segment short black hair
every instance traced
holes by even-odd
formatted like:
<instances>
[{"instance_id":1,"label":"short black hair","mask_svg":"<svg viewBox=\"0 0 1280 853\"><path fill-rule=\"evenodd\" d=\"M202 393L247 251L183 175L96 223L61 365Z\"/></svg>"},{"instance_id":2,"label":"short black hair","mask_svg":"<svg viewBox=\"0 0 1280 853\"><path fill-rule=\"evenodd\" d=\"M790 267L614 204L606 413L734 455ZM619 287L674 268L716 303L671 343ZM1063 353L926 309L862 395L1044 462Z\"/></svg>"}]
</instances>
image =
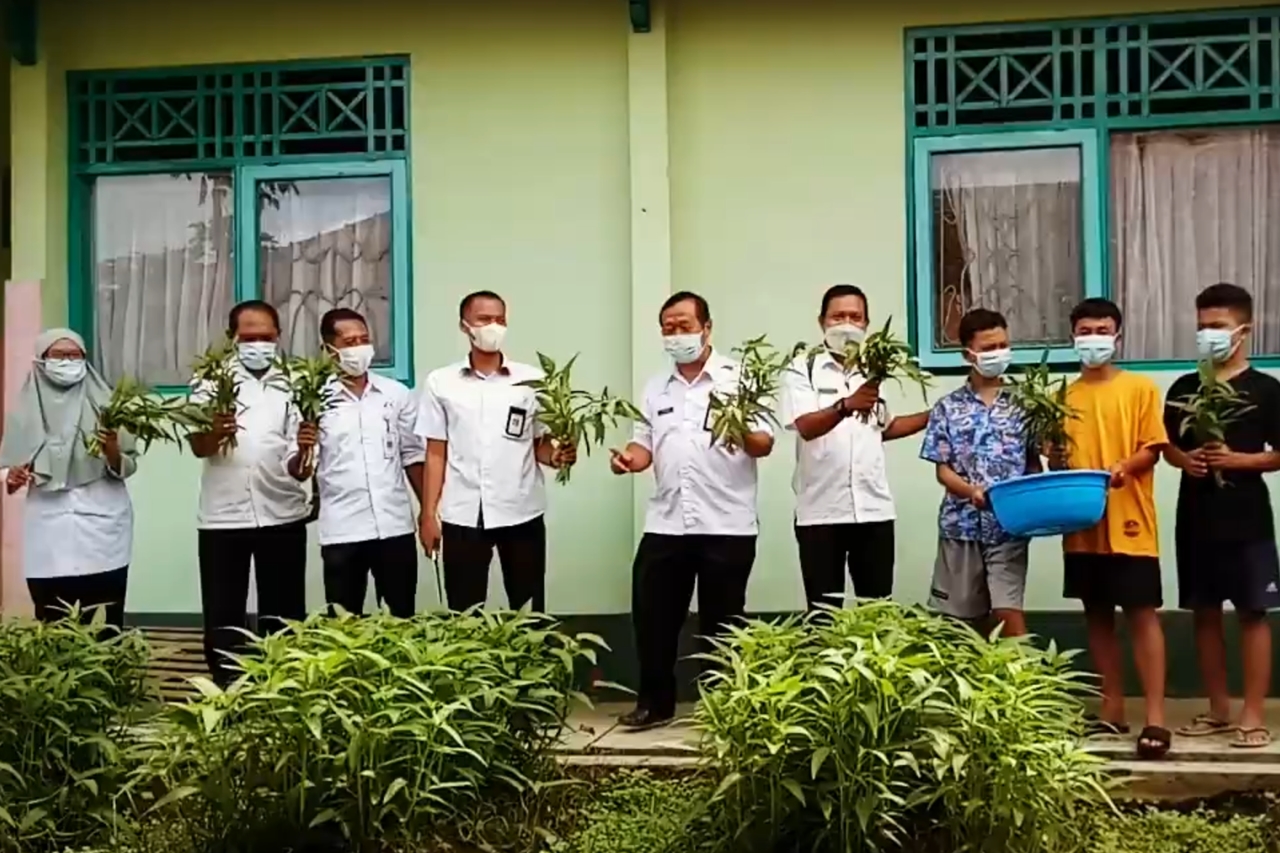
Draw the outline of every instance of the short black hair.
<instances>
[{"instance_id":1,"label":"short black hair","mask_svg":"<svg viewBox=\"0 0 1280 853\"><path fill-rule=\"evenodd\" d=\"M1220 282L1207 287L1196 296L1195 305L1197 310L1216 308L1224 308L1239 314L1246 322L1253 320L1253 298L1247 290L1235 284L1224 282Z\"/></svg>"},{"instance_id":2,"label":"short black hair","mask_svg":"<svg viewBox=\"0 0 1280 853\"><path fill-rule=\"evenodd\" d=\"M822 297L819 319L825 317L831 302L838 298L853 296L861 298L864 306L864 311L869 317L869 304L865 292L858 286L845 283L830 286Z\"/></svg>"},{"instance_id":3,"label":"short black hair","mask_svg":"<svg viewBox=\"0 0 1280 853\"><path fill-rule=\"evenodd\" d=\"M238 331L238 324L240 316L247 311L256 311L268 315L272 320L277 332L281 329L279 315L275 307L267 302L257 299L242 301L235 305L230 311L228 319L228 333L234 337Z\"/></svg>"},{"instance_id":4,"label":"short black hair","mask_svg":"<svg viewBox=\"0 0 1280 853\"><path fill-rule=\"evenodd\" d=\"M986 308L978 307L970 310L963 315L960 321L958 331L960 342L963 346L968 346L978 333L994 329L1007 329L1008 325L1005 317L1000 312Z\"/></svg>"},{"instance_id":5,"label":"short black hair","mask_svg":"<svg viewBox=\"0 0 1280 853\"><path fill-rule=\"evenodd\" d=\"M659 322L664 313L672 307L684 301L693 301L695 308L695 315L701 325L705 325L710 322L711 316L708 302L704 297L689 291L679 291L668 297L661 306L659 313Z\"/></svg>"},{"instance_id":6,"label":"short black hair","mask_svg":"<svg viewBox=\"0 0 1280 853\"><path fill-rule=\"evenodd\" d=\"M496 300L503 304L504 308L506 307L505 300L498 294L490 290L479 290L468 294L462 298L459 304L459 319L465 318L465 312L474 301L478 299L491 299Z\"/></svg>"},{"instance_id":7,"label":"short black hair","mask_svg":"<svg viewBox=\"0 0 1280 853\"><path fill-rule=\"evenodd\" d=\"M1122 327L1123 316L1119 307L1113 301L1100 297L1089 297L1077 304L1072 310L1069 317L1069 321L1073 330L1079 321L1087 319L1097 320L1110 319L1114 321L1117 331Z\"/></svg>"},{"instance_id":8,"label":"short black hair","mask_svg":"<svg viewBox=\"0 0 1280 853\"><path fill-rule=\"evenodd\" d=\"M336 325L343 321L358 321L368 330L368 323L364 316L353 309L346 307L338 307L328 311L322 316L320 324L320 334L324 344L332 343L336 335Z\"/></svg>"}]
</instances>

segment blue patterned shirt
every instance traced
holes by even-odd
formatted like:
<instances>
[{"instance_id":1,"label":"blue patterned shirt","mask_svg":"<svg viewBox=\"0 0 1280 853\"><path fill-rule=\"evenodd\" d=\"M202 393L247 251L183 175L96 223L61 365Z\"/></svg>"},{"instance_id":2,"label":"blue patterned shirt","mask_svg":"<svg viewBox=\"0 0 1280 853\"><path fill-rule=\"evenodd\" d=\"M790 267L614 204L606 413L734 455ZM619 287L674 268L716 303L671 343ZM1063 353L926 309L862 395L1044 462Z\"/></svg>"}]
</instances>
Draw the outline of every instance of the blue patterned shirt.
<instances>
[{"instance_id":1,"label":"blue patterned shirt","mask_svg":"<svg viewBox=\"0 0 1280 853\"><path fill-rule=\"evenodd\" d=\"M939 464L946 464L967 482L984 487L1026 474L1028 460L1028 447L1022 413L1006 390L1001 390L991 406L987 406L967 383L942 398L932 407L920 454L921 458ZM939 531L943 538L996 544L1009 538L989 509L979 510L970 502L947 491L942 502L939 515Z\"/></svg>"}]
</instances>

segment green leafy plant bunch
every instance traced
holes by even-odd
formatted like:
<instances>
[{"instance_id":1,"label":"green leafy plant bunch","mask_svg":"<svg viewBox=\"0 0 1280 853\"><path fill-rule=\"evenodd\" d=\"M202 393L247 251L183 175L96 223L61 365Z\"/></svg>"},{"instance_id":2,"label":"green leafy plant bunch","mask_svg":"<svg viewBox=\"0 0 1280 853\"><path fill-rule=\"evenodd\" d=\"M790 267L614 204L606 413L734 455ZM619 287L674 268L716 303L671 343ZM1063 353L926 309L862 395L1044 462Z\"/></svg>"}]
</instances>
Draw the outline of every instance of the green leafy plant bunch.
<instances>
[{"instance_id":1,"label":"green leafy plant bunch","mask_svg":"<svg viewBox=\"0 0 1280 853\"><path fill-rule=\"evenodd\" d=\"M240 382L236 364L236 343L232 336L228 335L214 343L196 360L193 366L193 380L195 387L206 393L207 397L200 407L204 418L211 424L216 416L236 416L238 412L238 395ZM219 450L224 454L237 446L237 436L233 433L223 440Z\"/></svg>"},{"instance_id":2,"label":"green leafy plant bunch","mask_svg":"<svg viewBox=\"0 0 1280 853\"><path fill-rule=\"evenodd\" d=\"M103 612L98 611L83 625L80 611L72 607L69 618L50 624L16 620L0 621L0 850L4 853L45 853L97 843L115 835L122 820L116 803L127 783L126 734L132 717L148 697L145 676L147 653L144 641L134 632L106 634Z\"/></svg>"},{"instance_id":3,"label":"green leafy plant bunch","mask_svg":"<svg viewBox=\"0 0 1280 853\"><path fill-rule=\"evenodd\" d=\"M1220 379L1213 364L1209 362L1202 362L1198 367L1199 384L1198 391L1168 404L1183 413L1179 428L1180 435L1190 435L1198 446L1225 444L1227 427L1256 407L1247 401L1231 383ZM1217 486L1225 486L1226 482L1222 472L1216 469L1213 474Z\"/></svg>"},{"instance_id":4,"label":"green leafy plant bunch","mask_svg":"<svg viewBox=\"0 0 1280 853\"><path fill-rule=\"evenodd\" d=\"M1015 404L1022 411L1028 443L1039 451L1059 455L1065 452L1070 442L1066 426L1069 421L1078 417L1078 413L1067 401L1068 381L1064 375L1055 379L1048 361L1049 353L1047 349L1038 364L1025 366L1020 375L1009 377L1009 388Z\"/></svg>"},{"instance_id":5,"label":"green leafy plant bunch","mask_svg":"<svg viewBox=\"0 0 1280 853\"><path fill-rule=\"evenodd\" d=\"M897 337L891 330L892 317L888 317L883 327L867 335L861 344L850 342L841 353L835 353L843 367L846 377L861 376L865 382L879 385L891 380L901 386L909 384L919 387L925 402L933 377L920 366L908 343ZM796 352L805 352L808 373L811 377L816 359L831 350L824 345L810 347L804 344L797 344ZM862 420L868 421L873 413L869 410L857 413Z\"/></svg>"},{"instance_id":6,"label":"green leafy plant bunch","mask_svg":"<svg viewBox=\"0 0 1280 853\"><path fill-rule=\"evenodd\" d=\"M302 422L318 425L324 413L334 406L338 398L341 373L337 360L331 351L326 350L315 356L280 357L275 364L279 374L278 381L290 395L292 404ZM307 448L300 462L304 470L309 470L314 460L315 446Z\"/></svg>"},{"instance_id":7,"label":"green leafy plant bunch","mask_svg":"<svg viewBox=\"0 0 1280 853\"><path fill-rule=\"evenodd\" d=\"M551 750L561 739L572 701L586 701L574 692L575 668L593 666L599 638L559 634L544 616L474 611L463 614L424 614L411 619L318 616L252 643L252 651L237 663L243 674L226 692L201 679L199 699L170 707L138 746L146 760L133 781L139 809L160 824L178 827L193 849L278 850L337 844L351 850L436 849L425 841L447 837L459 842L480 809L516 811L518 800L561 778Z\"/></svg>"},{"instance_id":8,"label":"green leafy plant bunch","mask_svg":"<svg viewBox=\"0 0 1280 853\"><path fill-rule=\"evenodd\" d=\"M162 397L132 377L125 376L115 386L107 403L97 409L97 424L99 432L84 436L86 449L92 456L103 457L104 450L100 432L105 431L128 434L137 440L144 452L155 442L178 444L189 434L206 430L212 425L204 407L191 403L187 397Z\"/></svg>"},{"instance_id":9,"label":"green leafy plant bunch","mask_svg":"<svg viewBox=\"0 0 1280 853\"><path fill-rule=\"evenodd\" d=\"M707 762L720 777L707 818L722 827L716 851L824 850L839 853L917 849L995 853L1063 853L1082 849L1081 815L1107 802L1102 762L1081 749L1085 681L1070 666L1070 656L1019 641L982 636L963 623L885 601L777 622L750 622L717 641L708 658L714 666L695 716Z\"/></svg>"},{"instance_id":10,"label":"green leafy plant bunch","mask_svg":"<svg viewBox=\"0 0 1280 853\"><path fill-rule=\"evenodd\" d=\"M581 447L590 455L592 445L603 445L607 430L616 427L624 420L646 422L643 414L632 402L611 394L607 387L597 394L574 388L572 381L572 370L577 358L577 354L560 367L548 356L537 353L543 376L518 384L534 389L537 402L537 420L547 427L548 435L556 448ZM569 482L572 468L562 467L556 472L556 482L563 484Z\"/></svg>"},{"instance_id":11,"label":"green leafy plant bunch","mask_svg":"<svg viewBox=\"0 0 1280 853\"><path fill-rule=\"evenodd\" d=\"M774 408L780 389L783 374L799 350L788 353L777 350L763 335L746 341L732 350L740 364L737 379L732 389L726 392L713 391L710 397L708 419L713 444L719 443L731 452L742 448L747 435L758 430L761 422L778 423Z\"/></svg>"}]
</instances>

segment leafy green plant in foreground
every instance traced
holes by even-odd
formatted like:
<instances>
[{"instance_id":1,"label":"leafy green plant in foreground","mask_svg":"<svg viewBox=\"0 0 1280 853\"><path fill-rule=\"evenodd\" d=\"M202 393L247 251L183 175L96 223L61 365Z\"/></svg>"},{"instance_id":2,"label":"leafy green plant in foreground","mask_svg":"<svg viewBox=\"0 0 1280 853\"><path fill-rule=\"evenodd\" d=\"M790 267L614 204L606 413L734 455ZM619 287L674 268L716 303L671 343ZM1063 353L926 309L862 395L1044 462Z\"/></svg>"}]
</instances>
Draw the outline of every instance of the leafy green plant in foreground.
<instances>
[{"instance_id":1,"label":"leafy green plant in foreground","mask_svg":"<svg viewBox=\"0 0 1280 853\"><path fill-rule=\"evenodd\" d=\"M161 723L139 747L146 759L133 784L143 802L168 792L147 807L155 819L182 825L193 842L205 838L213 848L274 851L303 844L315 833L338 834L358 849L452 834L478 804L513 798L558 775L549 750L559 739L573 700L574 666L593 662L599 638L558 634L543 616L473 612L465 615L425 614L408 621L389 617L312 619L254 643L255 653L240 662L244 675L226 692L201 679L199 700L170 707Z\"/></svg>"},{"instance_id":2,"label":"leafy green plant in foreground","mask_svg":"<svg viewBox=\"0 0 1280 853\"><path fill-rule=\"evenodd\" d=\"M1069 656L1010 639L992 642L961 624L893 603L874 603L771 625L757 622L734 630L709 657L717 668L706 685L694 720L703 733L703 752L721 779L716 795L726 851L772 850L780 842L846 853L899 849L927 826L940 837L940 849L996 853L1050 853L1081 849L1080 816L1106 798L1099 761L1080 749L1083 682L1069 667Z\"/></svg>"},{"instance_id":3,"label":"leafy green plant in foreground","mask_svg":"<svg viewBox=\"0 0 1280 853\"><path fill-rule=\"evenodd\" d=\"M571 374L577 356L572 357L563 366L559 366L548 356L538 352L538 358L544 377L519 383L535 390L537 401L537 419L547 427L549 437L556 447L583 447L589 455L593 444L598 446L604 443L607 428L616 428L621 420L644 421L644 416L634 404L627 400L610 394L606 387L598 395L573 388ZM557 471L556 481L561 484L569 482L572 468L564 467Z\"/></svg>"},{"instance_id":4,"label":"leafy green plant in foreground","mask_svg":"<svg viewBox=\"0 0 1280 853\"><path fill-rule=\"evenodd\" d=\"M89 624L81 624L81 612L73 607L68 618L52 624L13 620L0 622L0 852L41 853L95 842L109 836L121 822L116 800L124 785L127 769L121 745L131 714L147 696L144 679L147 652L142 638L134 632L105 634L104 613L96 612Z\"/></svg>"}]
</instances>

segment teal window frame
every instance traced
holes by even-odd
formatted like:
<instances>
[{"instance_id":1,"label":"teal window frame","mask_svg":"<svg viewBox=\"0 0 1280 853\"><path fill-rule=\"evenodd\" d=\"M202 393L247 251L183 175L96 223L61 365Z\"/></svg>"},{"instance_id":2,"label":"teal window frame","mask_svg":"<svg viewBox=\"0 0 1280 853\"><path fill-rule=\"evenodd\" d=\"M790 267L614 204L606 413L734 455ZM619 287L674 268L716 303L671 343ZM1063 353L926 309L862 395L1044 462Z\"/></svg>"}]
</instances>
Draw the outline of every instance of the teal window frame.
<instances>
[{"instance_id":1,"label":"teal window frame","mask_svg":"<svg viewBox=\"0 0 1280 853\"><path fill-rule=\"evenodd\" d=\"M297 181L347 177L389 177L391 188L391 362L373 369L413 387L413 279L409 64L407 56L73 72L67 73L68 133L68 325L83 336L92 355L95 345L95 293L93 235L93 184L99 177L219 172L231 173L233 198L232 243L235 248L233 301L260 298L258 181ZM261 92L251 91L242 81L264 81L291 72L340 69L365 71L368 82L392 68L398 69L397 81L375 91L387 101L378 105L386 116L391 111L389 88L399 87L404 108L403 130L376 129L371 123L362 131L343 134L350 139L367 138L367 150L334 154L292 153L280 150L291 143L325 137L323 129L313 133L275 108L275 134L267 132L243 118L240 98L273 90L263 82ZM189 130L198 112L200 127L215 128L199 143L201 151L213 150L218 156L185 159L111 160L112 141L87 146L75 107L86 86L108 88L118 81L132 82L185 76L207 81L233 79L235 84L218 82L218 95L236 98L235 122L240 123L241 135L233 135L224 118L206 117L203 104L188 113L155 109L142 119L122 111L117 122L152 121L151 130ZM332 121L344 110L336 101L323 106ZM359 110L370 119L374 116L371 93ZM303 103L297 86L276 89ZM161 393L186 393L187 386L159 386ZM333 87L357 92L361 83ZM197 87L196 95L207 98L211 91Z\"/></svg>"},{"instance_id":2,"label":"teal window frame","mask_svg":"<svg viewBox=\"0 0 1280 853\"><path fill-rule=\"evenodd\" d=\"M1113 297L1109 152L1112 133L1241 127L1280 124L1280 6L1174 13L913 28L904 31L904 91L906 126L907 284L908 338L925 367L945 373L967 370L959 348L934 348L935 329L930 158L934 153L1052 146L1054 138L1081 146L1082 235L1085 251L1085 296ZM1182 43L1175 39L1148 37L1149 28L1167 25L1199 25L1210 34L1186 38L1187 56L1172 62L1157 58L1137 80L1122 62L1112 67L1113 55L1142 50L1148 60L1160 48ZM1238 108L1157 113L1154 108L1180 97L1203 97L1207 94L1236 99ZM1244 73L1251 78L1225 89L1209 89L1208 83L1228 77L1220 54L1206 60L1206 50L1227 51L1223 45L1233 45L1232 63L1246 56L1245 71L1229 72L1238 82ZM1018 116L987 124L969 120L975 111L1032 108L1050 116L1031 120ZM962 40L980 38L1007 39L1019 33L1039 36L1039 46L958 47ZM1190 359L1124 359L1122 363L1145 370L1189 370L1196 363ZM1066 369L1078 363L1069 346L1050 347L1050 363ZM1229 21L1248 23L1248 35L1216 35L1209 31ZM1279 353L1252 357L1257 366L1280 368ZM1171 80L1193 85L1172 94L1153 85ZM924 67L925 99L916 103L917 66ZM1039 62L1045 62L1049 74L1028 81ZM1269 63L1257 61L1261 44L1269 45ZM1030 360L1031 352L1015 352L1015 361ZM1037 361L1045 347L1033 346Z\"/></svg>"},{"instance_id":3,"label":"teal window frame","mask_svg":"<svg viewBox=\"0 0 1280 853\"><path fill-rule=\"evenodd\" d=\"M919 138L914 141L913 207L927 214L915 218L915 281L927 284L914 289L914 316L920 318L920 331L926 332L917 344L917 352L923 364L931 368L968 368L959 349L938 349L935 345L935 321L937 317L937 289L933 280L934 250L933 217L932 157L936 154L1046 148L1074 148L1079 150L1081 199L1082 278L1084 297L1105 295L1105 281L1103 269L1105 235L1101 232L1103 195L1098 175L1097 132L1088 130L1061 130L1057 131L1029 131L995 134ZM1013 348L1014 364L1039 363L1045 350L1044 344L1019 345L1015 340ZM1056 361L1073 360L1070 344L1049 347L1050 357Z\"/></svg>"}]
</instances>

